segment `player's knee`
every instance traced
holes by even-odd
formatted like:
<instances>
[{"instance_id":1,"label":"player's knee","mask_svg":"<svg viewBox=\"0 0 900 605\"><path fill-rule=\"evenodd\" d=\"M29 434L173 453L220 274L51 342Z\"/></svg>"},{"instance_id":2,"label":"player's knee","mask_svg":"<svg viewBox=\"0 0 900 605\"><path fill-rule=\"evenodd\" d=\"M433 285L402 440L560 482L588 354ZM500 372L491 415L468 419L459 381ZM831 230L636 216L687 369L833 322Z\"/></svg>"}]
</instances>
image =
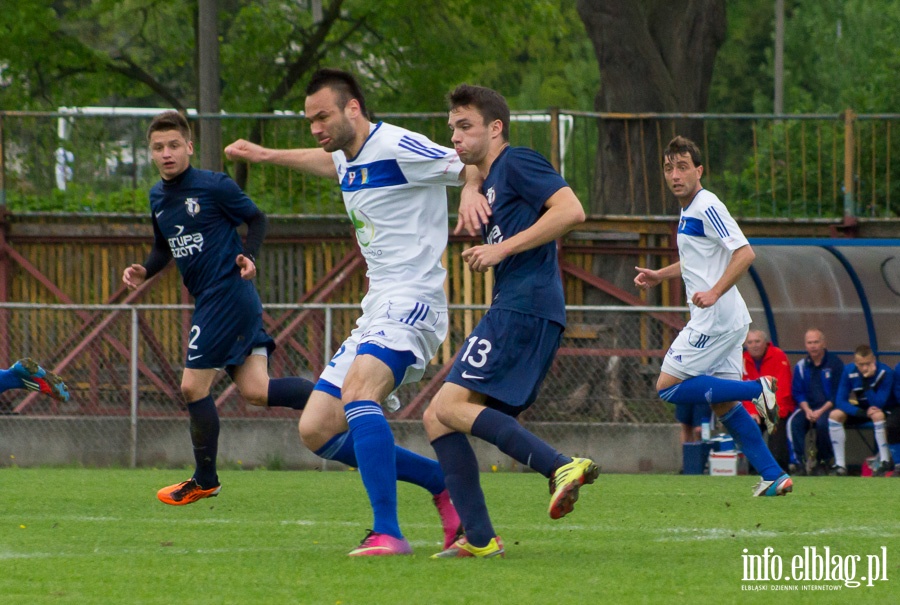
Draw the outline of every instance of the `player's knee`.
<instances>
[{"instance_id":1,"label":"player's knee","mask_svg":"<svg viewBox=\"0 0 900 605\"><path fill-rule=\"evenodd\" d=\"M845 413L841 410L835 409L830 412L828 416L829 419L842 424L844 423L847 417Z\"/></svg>"},{"instance_id":2,"label":"player's knee","mask_svg":"<svg viewBox=\"0 0 900 605\"><path fill-rule=\"evenodd\" d=\"M329 439L340 432L331 430L319 423L315 422L304 415L302 415L298 424L298 428L301 442L308 449L313 452L317 451L327 443Z\"/></svg>"},{"instance_id":3,"label":"player's knee","mask_svg":"<svg viewBox=\"0 0 900 605\"><path fill-rule=\"evenodd\" d=\"M432 402L426 409L423 414L423 422L426 432L431 440L436 436L447 431L443 430L443 425L438 418L434 402Z\"/></svg>"},{"instance_id":4,"label":"player's knee","mask_svg":"<svg viewBox=\"0 0 900 605\"><path fill-rule=\"evenodd\" d=\"M181 386L181 392L185 403L191 403L199 400L205 397L209 394L208 390L193 384L183 382Z\"/></svg>"},{"instance_id":5,"label":"player's knee","mask_svg":"<svg viewBox=\"0 0 900 605\"><path fill-rule=\"evenodd\" d=\"M432 400L426 411L430 418L432 418L434 423L442 425L446 427L451 427L450 421L452 420L451 411L452 413L452 406L450 401L446 395L446 393L442 388L435 396Z\"/></svg>"},{"instance_id":6,"label":"player's knee","mask_svg":"<svg viewBox=\"0 0 900 605\"><path fill-rule=\"evenodd\" d=\"M317 441L315 439L315 433L312 426L308 423L304 423L304 418L302 415L298 425L298 430L301 442L304 446L312 451L316 451L318 447Z\"/></svg>"},{"instance_id":7,"label":"player's knee","mask_svg":"<svg viewBox=\"0 0 900 605\"><path fill-rule=\"evenodd\" d=\"M241 389L241 393L248 403L255 406L264 407L268 406L268 395L266 390L250 388Z\"/></svg>"}]
</instances>

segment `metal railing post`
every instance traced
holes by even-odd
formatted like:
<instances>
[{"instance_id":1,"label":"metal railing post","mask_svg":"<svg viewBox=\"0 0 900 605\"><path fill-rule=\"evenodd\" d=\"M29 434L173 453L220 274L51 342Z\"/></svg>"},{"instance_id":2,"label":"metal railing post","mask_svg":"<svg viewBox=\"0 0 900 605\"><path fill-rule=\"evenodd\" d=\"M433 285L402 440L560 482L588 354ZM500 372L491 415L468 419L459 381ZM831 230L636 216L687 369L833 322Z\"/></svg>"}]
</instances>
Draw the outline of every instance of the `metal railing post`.
<instances>
[{"instance_id":1,"label":"metal railing post","mask_svg":"<svg viewBox=\"0 0 900 605\"><path fill-rule=\"evenodd\" d=\"M333 311L330 305L325 307L324 320L324 337L323 354L324 352L323 369L329 363L333 354L332 351L332 345L333 327L332 329ZM322 470L324 471L328 470L328 458L322 458Z\"/></svg>"},{"instance_id":2,"label":"metal railing post","mask_svg":"<svg viewBox=\"0 0 900 605\"><path fill-rule=\"evenodd\" d=\"M561 172L561 148L560 125L560 111L559 107L553 107L548 110L550 117L550 139L551 143L550 160L552 165L557 172Z\"/></svg>"},{"instance_id":3,"label":"metal railing post","mask_svg":"<svg viewBox=\"0 0 900 605\"><path fill-rule=\"evenodd\" d=\"M137 464L138 436L138 338L139 334L138 309L132 307L131 312L131 345L130 349L131 357L130 361L131 395L131 415L130 419L131 431L131 443L132 447L130 464L131 468L136 468Z\"/></svg>"},{"instance_id":4,"label":"metal railing post","mask_svg":"<svg viewBox=\"0 0 900 605\"><path fill-rule=\"evenodd\" d=\"M854 186L853 169L855 153L855 138L854 131L856 116L852 109L848 108L843 112L844 128L844 203L843 214L845 218L851 218L855 216Z\"/></svg>"},{"instance_id":5,"label":"metal railing post","mask_svg":"<svg viewBox=\"0 0 900 605\"><path fill-rule=\"evenodd\" d=\"M5 162L5 157L4 150L5 146L4 125L4 116L0 113L0 207L5 207L6 203Z\"/></svg>"}]
</instances>

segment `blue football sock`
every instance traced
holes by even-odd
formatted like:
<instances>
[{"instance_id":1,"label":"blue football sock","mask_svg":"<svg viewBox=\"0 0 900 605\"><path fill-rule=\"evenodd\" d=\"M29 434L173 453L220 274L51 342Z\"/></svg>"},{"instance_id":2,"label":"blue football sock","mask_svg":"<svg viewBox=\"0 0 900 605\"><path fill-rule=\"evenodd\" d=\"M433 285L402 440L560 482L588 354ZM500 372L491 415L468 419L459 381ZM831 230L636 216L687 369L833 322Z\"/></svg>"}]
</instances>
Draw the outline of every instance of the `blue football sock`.
<instances>
[{"instance_id":1,"label":"blue football sock","mask_svg":"<svg viewBox=\"0 0 900 605\"><path fill-rule=\"evenodd\" d=\"M374 517L373 531L402 539L397 512L397 477L395 447L393 435L379 403L369 400L348 402L344 407L354 446L359 471L371 503Z\"/></svg>"},{"instance_id":2,"label":"blue football sock","mask_svg":"<svg viewBox=\"0 0 900 605\"><path fill-rule=\"evenodd\" d=\"M779 466L764 441L759 428L742 404L737 404L719 419L726 428L737 446L744 454L749 462L760 474L764 480L769 481L774 480L781 476L784 472Z\"/></svg>"},{"instance_id":3,"label":"blue football sock","mask_svg":"<svg viewBox=\"0 0 900 605\"><path fill-rule=\"evenodd\" d=\"M491 408L485 408L476 418L472 425L471 434L494 445L504 453L521 463L549 478L557 468L572 461L572 459L561 454L548 444L527 430L514 418Z\"/></svg>"},{"instance_id":4,"label":"blue football sock","mask_svg":"<svg viewBox=\"0 0 900 605\"><path fill-rule=\"evenodd\" d=\"M446 487L441 469L438 462L419 455L409 450L395 446L397 480L420 486L426 489L433 495L441 493ZM313 453L323 458L338 461L354 468L358 467L352 438L348 431L334 436L321 448Z\"/></svg>"},{"instance_id":5,"label":"blue football sock","mask_svg":"<svg viewBox=\"0 0 900 605\"><path fill-rule=\"evenodd\" d=\"M467 539L473 546L484 547L496 535L488 513L483 492L480 484L478 463L474 452L466 436L461 433L455 432L440 437L431 443L435 451L444 474L448 491L464 527Z\"/></svg>"},{"instance_id":6,"label":"blue football sock","mask_svg":"<svg viewBox=\"0 0 900 605\"><path fill-rule=\"evenodd\" d=\"M22 379L9 369L0 370L0 393L13 389L18 389L25 388Z\"/></svg>"},{"instance_id":7,"label":"blue football sock","mask_svg":"<svg viewBox=\"0 0 900 605\"><path fill-rule=\"evenodd\" d=\"M751 400L760 396L762 388L758 381L745 381L729 380L708 376L696 376L658 392L663 400L677 404L711 404L727 402Z\"/></svg>"},{"instance_id":8,"label":"blue football sock","mask_svg":"<svg viewBox=\"0 0 900 605\"><path fill-rule=\"evenodd\" d=\"M314 452L319 457L340 462L350 467L357 468L358 466L354 449L354 445L349 431L345 431L334 436L326 442L327 443Z\"/></svg>"},{"instance_id":9,"label":"blue football sock","mask_svg":"<svg viewBox=\"0 0 900 605\"><path fill-rule=\"evenodd\" d=\"M219 485L216 469L217 447L220 428L219 419L215 403L211 394L201 399L187 404L187 408L190 415L190 430L196 467L193 477L201 487L208 489Z\"/></svg>"},{"instance_id":10,"label":"blue football sock","mask_svg":"<svg viewBox=\"0 0 900 605\"><path fill-rule=\"evenodd\" d=\"M283 377L285 378L270 379L268 388L267 403L268 407L286 407L298 410L304 409L305 405L309 398L315 385L311 381L298 377Z\"/></svg>"}]
</instances>

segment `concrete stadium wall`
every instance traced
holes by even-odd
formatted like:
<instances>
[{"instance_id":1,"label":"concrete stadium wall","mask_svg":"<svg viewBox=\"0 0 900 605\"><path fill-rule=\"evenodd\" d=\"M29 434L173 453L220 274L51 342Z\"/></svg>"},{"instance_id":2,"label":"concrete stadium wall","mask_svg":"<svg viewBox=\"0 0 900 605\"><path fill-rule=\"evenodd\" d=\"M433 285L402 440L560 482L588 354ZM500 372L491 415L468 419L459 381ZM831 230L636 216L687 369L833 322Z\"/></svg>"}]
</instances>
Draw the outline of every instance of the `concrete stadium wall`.
<instances>
[{"instance_id":1,"label":"concrete stadium wall","mask_svg":"<svg viewBox=\"0 0 900 605\"><path fill-rule=\"evenodd\" d=\"M128 417L48 417L0 416L0 466L130 466L132 461L132 431ZM634 473L638 472L677 473L682 466L678 424L650 425L566 423L528 423L528 428L566 454L590 457L607 473ZM303 447L299 440L296 421L292 419L242 419L222 418L219 451L220 466L251 468L262 466L272 469L344 469L342 464L322 460ZM141 419L138 426L136 465L142 467L193 467L193 458L186 419ZM419 421L393 421L392 426L397 444L433 459L434 453ZM520 464L501 453L492 445L472 439L482 470L524 471ZM848 431L848 462L859 463L868 453L855 431Z\"/></svg>"}]
</instances>

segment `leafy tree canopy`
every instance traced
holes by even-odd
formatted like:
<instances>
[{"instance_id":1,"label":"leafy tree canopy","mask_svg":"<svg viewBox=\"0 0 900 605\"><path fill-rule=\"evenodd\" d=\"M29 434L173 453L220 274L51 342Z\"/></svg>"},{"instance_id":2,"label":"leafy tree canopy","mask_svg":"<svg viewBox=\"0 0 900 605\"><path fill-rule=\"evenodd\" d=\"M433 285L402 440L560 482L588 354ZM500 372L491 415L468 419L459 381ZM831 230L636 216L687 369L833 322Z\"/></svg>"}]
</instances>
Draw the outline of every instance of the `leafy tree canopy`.
<instances>
[{"instance_id":1,"label":"leafy tree canopy","mask_svg":"<svg viewBox=\"0 0 900 605\"><path fill-rule=\"evenodd\" d=\"M900 94L900 82L895 75L900 67L900 49L896 42L900 37L900 3L859 0L785 0L784 107L785 113L837 113L850 106L858 113L896 112L896 100ZM728 32L726 41L718 55L713 80L710 102L710 112L773 112L774 50L774 2L727 1Z\"/></svg>"},{"instance_id":2,"label":"leafy tree canopy","mask_svg":"<svg viewBox=\"0 0 900 605\"><path fill-rule=\"evenodd\" d=\"M479 0L322 0L322 21L313 23L312 2L277 0L219 0L219 19L222 107L228 111L243 112L302 108L305 77L320 65L344 67L360 74L373 106L384 111L438 111L444 108L443 97L455 84L466 81L494 87L505 93L515 109L555 105L590 110L600 75L572 3L565 0L511 0L501 3L485 3ZM197 104L196 49L197 1L165 2L154 0L18 0L0 11L0 33L4 42L0 55L0 102L4 108L37 109L87 105L193 107Z\"/></svg>"}]
</instances>

